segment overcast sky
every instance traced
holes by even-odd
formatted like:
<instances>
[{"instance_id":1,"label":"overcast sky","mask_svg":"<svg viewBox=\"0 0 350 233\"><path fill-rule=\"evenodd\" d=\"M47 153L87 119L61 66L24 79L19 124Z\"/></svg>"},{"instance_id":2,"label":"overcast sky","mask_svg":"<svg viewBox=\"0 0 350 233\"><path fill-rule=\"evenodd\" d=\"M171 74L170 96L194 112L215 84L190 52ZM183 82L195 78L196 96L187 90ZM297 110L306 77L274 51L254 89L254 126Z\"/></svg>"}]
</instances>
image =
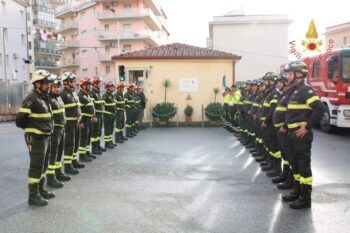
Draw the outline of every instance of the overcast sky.
<instances>
[{"instance_id":1,"label":"overcast sky","mask_svg":"<svg viewBox=\"0 0 350 233\"><path fill-rule=\"evenodd\" d=\"M209 34L209 22L213 20L213 16L219 16L238 8L245 7L245 14L288 14L290 19L294 21L290 26L290 40L304 38L310 21L313 17L319 34L322 35L326 27L336 24L350 21L350 0L330 0L332 1L300 0L281 1L273 0L182 0L156 0L164 10L168 16L168 22L171 35L170 42L179 42L206 47L206 39Z\"/></svg>"}]
</instances>

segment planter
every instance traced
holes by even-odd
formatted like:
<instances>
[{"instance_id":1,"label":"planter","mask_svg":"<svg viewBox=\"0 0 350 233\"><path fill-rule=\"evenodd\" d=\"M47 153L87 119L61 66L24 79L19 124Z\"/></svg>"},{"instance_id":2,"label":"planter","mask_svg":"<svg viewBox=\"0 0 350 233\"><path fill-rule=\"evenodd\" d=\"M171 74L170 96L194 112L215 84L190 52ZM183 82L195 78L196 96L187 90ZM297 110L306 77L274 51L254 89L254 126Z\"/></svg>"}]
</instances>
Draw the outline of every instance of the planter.
<instances>
[{"instance_id":1,"label":"planter","mask_svg":"<svg viewBox=\"0 0 350 233\"><path fill-rule=\"evenodd\" d=\"M185 116L185 119L186 123L191 123L192 121L192 117L190 116Z\"/></svg>"},{"instance_id":2,"label":"planter","mask_svg":"<svg viewBox=\"0 0 350 233\"><path fill-rule=\"evenodd\" d=\"M164 126L165 126L169 123L166 121L161 121L160 119L159 124L159 125Z\"/></svg>"}]
</instances>

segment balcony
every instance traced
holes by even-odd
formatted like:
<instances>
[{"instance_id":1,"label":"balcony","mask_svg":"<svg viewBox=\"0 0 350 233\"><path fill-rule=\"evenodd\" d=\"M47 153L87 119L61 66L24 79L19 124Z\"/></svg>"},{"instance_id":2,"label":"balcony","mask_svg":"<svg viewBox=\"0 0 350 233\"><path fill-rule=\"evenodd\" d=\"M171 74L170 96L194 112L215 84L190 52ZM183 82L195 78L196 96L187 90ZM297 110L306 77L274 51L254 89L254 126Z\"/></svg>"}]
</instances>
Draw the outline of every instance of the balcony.
<instances>
[{"instance_id":1,"label":"balcony","mask_svg":"<svg viewBox=\"0 0 350 233\"><path fill-rule=\"evenodd\" d=\"M56 41L46 41L34 40L34 52L37 53L44 54L48 55L59 56L63 55L63 52L58 50L57 50L56 46L58 42Z\"/></svg>"},{"instance_id":2,"label":"balcony","mask_svg":"<svg viewBox=\"0 0 350 233\"><path fill-rule=\"evenodd\" d=\"M60 34L66 33L70 31L78 30L78 22L76 21L69 21L67 22L62 22L59 26L58 31L57 29L57 33L62 33Z\"/></svg>"},{"instance_id":3,"label":"balcony","mask_svg":"<svg viewBox=\"0 0 350 233\"><path fill-rule=\"evenodd\" d=\"M109 11L111 10L97 12L97 18L102 21L105 20L124 20L122 19L129 20L135 20L142 19L154 30L161 30L162 28L162 24L159 18L149 9L139 10L141 9L132 9L128 10L122 9L124 10L115 10L115 12Z\"/></svg>"},{"instance_id":4,"label":"balcony","mask_svg":"<svg viewBox=\"0 0 350 233\"><path fill-rule=\"evenodd\" d=\"M98 4L97 3L97 1L84 1L86 2L78 1L71 1L68 3L62 4L62 5L57 7L56 9L56 13L55 17L60 19L64 19L65 17L72 16L77 12L87 7Z\"/></svg>"},{"instance_id":5,"label":"balcony","mask_svg":"<svg viewBox=\"0 0 350 233\"><path fill-rule=\"evenodd\" d=\"M108 52L98 52L98 54L97 55L100 62L112 62L112 58L111 57L115 55L118 55L119 54L118 49L114 48L112 49Z\"/></svg>"},{"instance_id":6,"label":"balcony","mask_svg":"<svg viewBox=\"0 0 350 233\"><path fill-rule=\"evenodd\" d=\"M52 9L52 8L40 5L33 5L33 11L36 12L40 12L52 14L54 17L55 11L54 13L54 9Z\"/></svg>"},{"instance_id":7,"label":"balcony","mask_svg":"<svg viewBox=\"0 0 350 233\"><path fill-rule=\"evenodd\" d=\"M49 28L53 28L53 30L56 26L56 23L54 22L41 19L36 18L34 19L33 20L33 24L36 25L43 27Z\"/></svg>"},{"instance_id":8,"label":"balcony","mask_svg":"<svg viewBox=\"0 0 350 233\"><path fill-rule=\"evenodd\" d=\"M130 41L141 40L152 46L156 46L161 44L161 42L159 38L152 32L148 31L144 32L132 32L126 31L119 33L116 31L104 31L106 32L102 32L98 33L98 40L102 42L116 41L120 40L121 41Z\"/></svg>"},{"instance_id":9,"label":"balcony","mask_svg":"<svg viewBox=\"0 0 350 233\"><path fill-rule=\"evenodd\" d=\"M54 62L48 61L44 62L46 61L35 61L34 64L35 68L38 69L60 69L56 66L58 65Z\"/></svg>"},{"instance_id":10,"label":"balcony","mask_svg":"<svg viewBox=\"0 0 350 233\"><path fill-rule=\"evenodd\" d=\"M61 68L77 67L79 67L79 65L76 60L72 59L63 59L58 62L58 67Z\"/></svg>"},{"instance_id":11,"label":"balcony","mask_svg":"<svg viewBox=\"0 0 350 233\"><path fill-rule=\"evenodd\" d=\"M79 42L76 40L73 40L69 41L62 41L57 44L57 50L63 50L73 48L78 48L79 46Z\"/></svg>"}]
</instances>

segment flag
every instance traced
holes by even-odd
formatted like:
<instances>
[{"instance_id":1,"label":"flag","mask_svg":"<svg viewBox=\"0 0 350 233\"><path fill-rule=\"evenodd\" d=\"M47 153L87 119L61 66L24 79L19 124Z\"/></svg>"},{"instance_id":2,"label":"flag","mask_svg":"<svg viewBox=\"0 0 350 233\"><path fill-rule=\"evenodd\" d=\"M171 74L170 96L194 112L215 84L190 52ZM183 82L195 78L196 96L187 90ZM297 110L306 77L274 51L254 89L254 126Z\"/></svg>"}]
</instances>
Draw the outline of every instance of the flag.
<instances>
[{"instance_id":1,"label":"flag","mask_svg":"<svg viewBox=\"0 0 350 233\"><path fill-rule=\"evenodd\" d=\"M222 79L222 94L224 95L227 85L226 87L226 76L224 75Z\"/></svg>"}]
</instances>

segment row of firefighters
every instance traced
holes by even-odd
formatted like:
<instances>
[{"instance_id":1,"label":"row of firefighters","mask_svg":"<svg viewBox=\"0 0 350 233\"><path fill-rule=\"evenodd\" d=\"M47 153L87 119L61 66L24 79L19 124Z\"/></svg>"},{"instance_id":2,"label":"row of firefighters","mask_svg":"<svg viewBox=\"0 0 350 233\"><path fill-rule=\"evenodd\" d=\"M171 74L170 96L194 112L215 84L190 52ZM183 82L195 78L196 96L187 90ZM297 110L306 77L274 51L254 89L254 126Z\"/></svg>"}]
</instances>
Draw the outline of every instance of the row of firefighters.
<instances>
[{"instance_id":1,"label":"row of firefighters","mask_svg":"<svg viewBox=\"0 0 350 233\"><path fill-rule=\"evenodd\" d=\"M123 143L130 138L134 137L143 128L142 123L143 114L146 104L146 100L143 89L132 84L127 85L123 83L105 82L106 93L102 95L99 90L103 80L96 76L91 79L84 77L79 80L80 91L76 93L75 88L77 80L75 74L67 72L60 76L52 74L44 70L38 70L33 73L31 80L34 86L32 91L26 97L16 117L16 125L24 130L26 143L29 151L30 161L28 176L28 185L29 191L28 204L38 206L44 206L48 204L48 200L56 196L52 193L47 191L45 187L62 188L64 183L72 178L68 175L77 175L80 169L86 167L82 162L90 162L108 149L114 149L118 143ZM104 129L104 147L101 146L102 129ZM123 93L126 86L127 91Z\"/></svg>"},{"instance_id":2,"label":"row of firefighters","mask_svg":"<svg viewBox=\"0 0 350 233\"><path fill-rule=\"evenodd\" d=\"M325 108L320 99L305 82L308 72L306 64L302 62L296 61L285 66L283 74L279 75L270 71L261 79L246 82L243 86L237 89L235 85L227 89L224 98L226 128L233 133L252 154L260 164L263 171L267 172L267 176L272 178L272 182L277 184L278 190L293 189L286 195L282 195L282 200L289 203L289 207L293 209L311 208L311 196L313 179L311 167L311 147L313 139L312 128L316 126L322 118Z\"/></svg>"}]
</instances>

